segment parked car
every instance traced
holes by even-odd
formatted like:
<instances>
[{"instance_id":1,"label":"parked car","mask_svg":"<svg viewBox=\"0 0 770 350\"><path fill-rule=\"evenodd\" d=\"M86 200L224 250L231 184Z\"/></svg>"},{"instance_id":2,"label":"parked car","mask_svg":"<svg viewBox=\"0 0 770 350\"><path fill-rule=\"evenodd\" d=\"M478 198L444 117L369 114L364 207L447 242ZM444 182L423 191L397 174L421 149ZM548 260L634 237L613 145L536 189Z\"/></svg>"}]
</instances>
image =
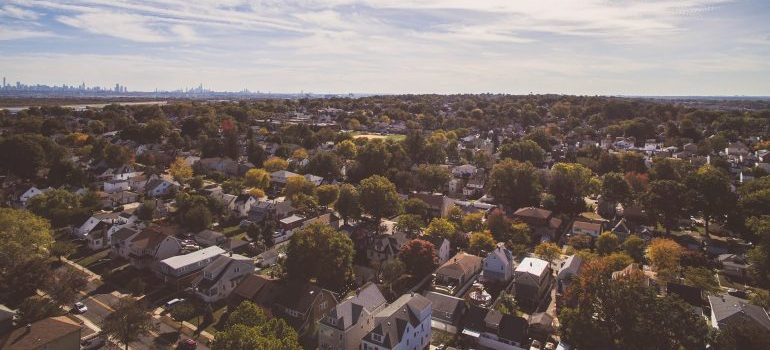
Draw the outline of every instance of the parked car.
<instances>
[{"instance_id":1,"label":"parked car","mask_svg":"<svg viewBox=\"0 0 770 350\"><path fill-rule=\"evenodd\" d=\"M73 306L73 310L76 312L80 314L87 312L88 310L87 306L84 303L80 302L76 302Z\"/></svg>"},{"instance_id":2,"label":"parked car","mask_svg":"<svg viewBox=\"0 0 770 350\"><path fill-rule=\"evenodd\" d=\"M101 348L106 345L106 336L100 333L96 333L86 337L81 340L81 350L90 350L97 349Z\"/></svg>"},{"instance_id":3,"label":"parked car","mask_svg":"<svg viewBox=\"0 0 770 350\"><path fill-rule=\"evenodd\" d=\"M184 350L194 350L197 348L197 344L195 340L191 339L185 339L180 341L177 347L177 349Z\"/></svg>"},{"instance_id":4,"label":"parked car","mask_svg":"<svg viewBox=\"0 0 770 350\"><path fill-rule=\"evenodd\" d=\"M170 300L164 304L164 308L168 310L169 310L175 306L176 305L186 300L182 298L176 298L171 300Z\"/></svg>"}]
</instances>

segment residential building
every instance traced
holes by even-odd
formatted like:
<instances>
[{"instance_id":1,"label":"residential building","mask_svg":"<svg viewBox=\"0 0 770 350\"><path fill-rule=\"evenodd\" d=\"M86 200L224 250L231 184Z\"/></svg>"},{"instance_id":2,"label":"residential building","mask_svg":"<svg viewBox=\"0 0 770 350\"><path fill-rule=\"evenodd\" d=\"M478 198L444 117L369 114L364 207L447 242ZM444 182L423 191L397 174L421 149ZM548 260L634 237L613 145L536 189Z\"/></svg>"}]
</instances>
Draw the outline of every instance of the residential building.
<instances>
[{"instance_id":1,"label":"residential building","mask_svg":"<svg viewBox=\"0 0 770 350\"><path fill-rule=\"evenodd\" d=\"M46 318L16 329L7 334L0 335L0 350L79 350L82 330L81 324L66 316L59 316Z\"/></svg>"},{"instance_id":2,"label":"residential building","mask_svg":"<svg viewBox=\"0 0 770 350\"><path fill-rule=\"evenodd\" d=\"M237 286L240 281L255 270L253 259L237 254L230 253L216 256L213 261L203 268L203 272L199 276L193 283L197 296L206 303L213 303L227 298L230 294Z\"/></svg>"},{"instance_id":3,"label":"residential building","mask_svg":"<svg viewBox=\"0 0 770 350\"><path fill-rule=\"evenodd\" d=\"M759 306L750 303L746 300L729 295L709 295L708 300L711 311L711 326L716 329L724 330L733 327L739 327L743 328L750 327L758 331L756 334L770 333L770 317L765 309Z\"/></svg>"},{"instance_id":4,"label":"residential building","mask_svg":"<svg viewBox=\"0 0 770 350\"><path fill-rule=\"evenodd\" d=\"M507 282L512 278L513 272L513 256L510 250L505 247L505 243L501 242L497 244L496 248L487 254L483 264L482 278L486 281L494 281Z\"/></svg>"},{"instance_id":5,"label":"residential building","mask_svg":"<svg viewBox=\"0 0 770 350\"><path fill-rule=\"evenodd\" d=\"M600 223L588 222L575 220L573 223L571 231L572 235L581 234L585 234L595 238L599 236L602 232L602 224Z\"/></svg>"},{"instance_id":6,"label":"residential building","mask_svg":"<svg viewBox=\"0 0 770 350\"><path fill-rule=\"evenodd\" d=\"M160 261L158 273L165 283L172 285L178 288L191 284L198 276L200 271L213 262L217 257L226 252L218 246L211 246L200 250L181 255L173 256Z\"/></svg>"},{"instance_id":7,"label":"residential building","mask_svg":"<svg viewBox=\"0 0 770 350\"><path fill-rule=\"evenodd\" d=\"M557 292L562 294L580 272L583 263L583 259L579 256L575 255L570 255L566 260L562 262L556 278L557 284Z\"/></svg>"},{"instance_id":8,"label":"residential building","mask_svg":"<svg viewBox=\"0 0 770 350\"><path fill-rule=\"evenodd\" d=\"M448 261L451 256L451 242L447 238L443 237L427 235L421 235L419 239L428 241L434 245L436 255L438 259L437 264L441 265Z\"/></svg>"},{"instance_id":9,"label":"residential building","mask_svg":"<svg viewBox=\"0 0 770 350\"><path fill-rule=\"evenodd\" d=\"M363 338L375 327L375 314L387 306L386 300L376 285L372 283L368 283L356 290L356 294L333 307L319 322L318 341L318 347L322 350L332 350L359 349Z\"/></svg>"},{"instance_id":10,"label":"residential building","mask_svg":"<svg viewBox=\"0 0 770 350\"><path fill-rule=\"evenodd\" d=\"M227 238L222 232L214 231L209 229L205 229L195 234L194 238L197 243L205 247L219 245L225 242Z\"/></svg>"},{"instance_id":11,"label":"residential building","mask_svg":"<svg viewBox=\"0 0 770 350\"><path fill-rule=\"evenodd\" d=\"M547 261L531 257L527 257L518 265L514 272L514 283L515 297L518 302L524 305L537 306L551 289L552 275L550 265Z\"/></svg>"},{"instance_id":12,"label":"residential building","mask_svg":"<svg viewBox=\"0 0 770 350\"><path fill-rule=\"evenodd\" d=\"M412 293L403 295L391 304L377 313L375 317L376 326L362 339L362 350L407 349L428 349L432 335L431 322L432 309L430 300L420 295Z\"/></svg>"},{"instance_id":13,"label":"residential building","mask_svg":"<svg viewBox=\"0 0 770 350\"><path fill-rule=\"evenodd\" d=\"M449 333L456 334L461 323L467 307L464 299L440 293L432 292L426 292L425 297L431 302L432 308L432 328L441 330Z\"/></svg>"},{"instance_id":14,"label":"residential building","mask_svg":"<svg viewBox=\"0 0 770 350\"><path fill-rule=\"evenodd\" d=\"M459 252L452 258L437 269L434 274L433 281L433 290L450 295L455 295L466 285L470 283L481 270L482 260L480 257L463 252Z\"/></svg>"},{"instance_id":15,"label":"residential building","mask_svg":"<svg viewBox=\"0 0 770 350\"><path fill-rule=\"evenodd\" d=\"M447 217L451 208L454 204L454 201L450 198L442 194L438 193L414 192L409 195L409 199L414 198L421 200L426 203L429 207L429 216L434 217Z\"/></svg>"},{"instance_id":16,"label":"residential building","mask_svg":"<svg viewBox=\"0 0 770 350\"><path fill-rule=\"evenodd\" d=\"M142 230L141 232L133 236L127 243L128 259L133 266L138 269L149 269L157 271L159 262L167 258L179 255L182 248L180 241L157 226L152 226Z\"/></svg>"},{"instance_id":17,"label":"residential building","mask_svg":"<svg viewBox=\"0 0 770 350\"><path fill-rule=\"evenodd\" d=\"M505 315L495 310L491 310L474 305L470 305L466 313L461 336L469 342L474 343L478 348L498 350L524 350L524 346L528 339L528 321L524 318L513 315Z\"/></svg>"},{"instance_id":18,"label":"residential building","mask_svg":"<svg viewBox=\"0 0 770 350\"><path fill-rule=\"evenodd\" d=\"M554 238L556 234L561 227L562 223L561 219L555 217L551 211L542 208L526 207L517 210L513 215L514 219L521 221L529 225L535 235L536 236L542 238Z\"/></svg>"}]
</instances>

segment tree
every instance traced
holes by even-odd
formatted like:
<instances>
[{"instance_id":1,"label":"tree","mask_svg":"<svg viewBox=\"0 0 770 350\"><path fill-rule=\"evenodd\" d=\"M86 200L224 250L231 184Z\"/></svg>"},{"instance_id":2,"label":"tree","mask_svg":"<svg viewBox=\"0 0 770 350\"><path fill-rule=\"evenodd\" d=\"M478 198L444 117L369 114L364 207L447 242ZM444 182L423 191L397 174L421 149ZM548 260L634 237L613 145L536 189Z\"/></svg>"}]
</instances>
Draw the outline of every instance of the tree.
<instances>
[{"instance_id":1,"label":"tree","mask_svg":"<svg viewBox=\"0 0 770 350\"><path fill-rule=\"evenodd\" d=\"M481 211L476 213L470 213L462 217L462 229L467 232L481 231L483 228L483 219L484 215Z\"/></svg>"},{"instance_id":2,"label":"tree","mask_svg":"<svg viewBox=\"0 0 770 350\"><path fill-rule=\"evenodd\" d=\"M717 292L719 289L719 285L714 272L708 268L702 267L684 267L684 276L685 282L689 285L700 288L708 292L713 293Z\"/></svg>"},{"instance_id":3,"label":"tree","mask_svg":"<svg viewBox=\"0 0 770 350\"><path fill-rule=\"evenodd\" d=\"M557 163L552 167L550 172L549 191L554 197L556 210L563 213L576 213L584 210L585 206L584 197L588 194L590 182L592 175L591 170L580 164L574 163Z\"/></svg>"},{"instance_id":4,"label":"tree","mask_svg":"<svg viewBox=\"0 0 770 350\"><path fill-rule=\"evenodd\" d=\"M357 146L351 140L345 140L335 145L334 151L342 158L347 160L351 160L355 158L357 154Z\"/></svg>"},{"instance_id":5,"label":"tree","mask_svg":"<svg viewBox=\"0 0 770 350\"><path fill-rule=\"evenodd\" d=\"M532 241L531 234L532 233L530 227L525 223L514 223L510 225L509 235L506 236L506 240L504 241L514 254L520 255L526 252L528 248Z\"/></svg>"},{"instance_id":6,"label":"tree","mask_svg":"<svg viewBox=\"0 0 770 350\"><path fill-rule=\"evenodd\" d=\"M616 172L611 172L602 176L601 193L602 199L603 199L612 203L620 203L627 204L632 197L631 190L623 175Z\"/></svg>"},{"instance_id":7,"label":"tree","mask_svg":"<svg viewBox=\"0 0 770 350\"><path fill-rule=\"evenodd\" d=\"M618 279L610 278L614 267L609 265L605 258L599 258L585 263L581 274L571 285L565 296L565 304L560 313L562 340L579 349L607 349L611 350L628 349L638 350L647 349L705 349L708 333L708 327L703 319L693 313L691 306L669 296L659 297L654 289L646 286L642 281L642 276L634 274Z\"/></svg>"},{"instance_id":8,"label":"tree","mask_svg":"<svg viewBox=\"0 0 770 350\"><path fill-rule=\"evenodd\" d=\"M193 174L193 170L191 165L189 165L185 159L178 156L172 163L169 168L169 172L175 180L181 183L185 183L192 178Z\"/></svg>"},{"instance_id":9,"label":"tree","mask_svg":"<svg viewBox=\"0 0 770 350\"><path fill-rule=\"evenodd\" d=\"M325 288L337 291L342 291L353 276L352 264L354 251L353 244L346 234L335 230L330 226L317 223L308 226L294 233L290 240L287 251L286 270L290 279L302 281L315 277L319 285Z\"/></svg>"},{"instance_id":10,"label":"tree","mask_svg":"<svg viewBox=\"0 0 770 350\"><path fill-rule=\"evenodd\" d=\"M404 212L408 214L412 214L420 216L422 219L427 221L429 218L430 206L422 200L418 198L410 198L404 202Z\"/></svg>"},{"instance_id":11,"label":"tree","mask_svg":"<svg viewBox=\"0 0 770 350\"><path fill-rule=\"evenodd\" d=\"M36 295L34 295L24 299L19 305L17 313L20 319L17 323L24 323L29 324L45 318L63 314L63 310L50 299Z\"/></svg>"},{"instance_id":12,"label":"tree","mask_svg":"<svg viewBox=\"0 0 770 350\"><path fill-rule=\"evenodd\" d=\"M489 179L489 193L500 203L504 205L511 210L515 210L522 207L532 206L538 204L540 200L541 186L535 168L529 163L523 163L508 159L506 159L493 166Z\"/></svg>"},{"instance_id":13,"label":"tree","mask_svg":"<svg viewBox=\"0 0 770 350\"><path fill-rule=\"evenodd\" d=\"M571 236L568 240L568 245L577 250L587 249L591 247L591 240L592 242L591 236L583 233L579 233Z\"/></svg>"},{"instance_id":14,"label":"tree","mask_svg":"<svg viewBox=\"0 0 770 350\"><path fill-rule=\"evenodd\" d=\"M500 148L500 158L508 158L522 162L530 162L534 164L541 164L545 158L545 151L535 142L531 140L523 140L504 144Z\"/></svg>"},{"instance_id":15,"label":"tree","mask_svg":"<svg viewBox=\"0 0 770 350\"><path fill-rule=\"evenodd\" d=\"M636 235L632 235L625 240L621 246L623 250L637 262L641 264L644 260L645 250L645 241Z\"/></svg>"},{"instance_id":16,"label":"tree","mask_svg":"<svg viewBox=\"0 0 770 350\"><path fill-rule=\"evenodd\" d=\"M137 215L139 219L144 220L152 220L155 214L157 206L155 200L144 200L137 210Z\"/></svg>"},{"instance_id":17,"label":"tree","mask_svg":"<svg viewBox=\"0 0 770 350\"><path fill-rule=\"evenodd\" d=\"M479 255L483 255L484 253L493 251L496 247L496 243L494 239L489 231L482 231L480 232L475 232L470 236L468 249L471 254Z\"/></svg>"},{"instance_id":18,"label":"tree","mask_svg":"<svg viewBox=\"0 0 770 350\"><path fill-rule=\"evenodd\" d=\"M339 189L339 194L334 206L335 210L340 214L346 225L350 218L358 218L360 215L360 197L357 189L353 185L347 184L342 184Z\"/></svg>"},{"instance_id":19,"label":"tree","mask_svg":"<svg viewBox=\"0 0 770 350\"><path fill-rule=\"evenodd\" d=\"M383 281L390 291L392 292L392 287L394 282L403 275L406 270L406 266L401 260L397 259L391 259L384 262L381 267L381 272Z\"/></svg>"},{"instance_id":20,"label":"tree","mask_svg":"<svg viewBox=\"0 0 770 350\"><path fill-rule=\"evenodd\" d=\"M386 178L378 175L374 175L361 181L359 186L360 202L363 211L369 214L378 222L381 218L396 215L401 211L401 207L400 200L396 191L395 185Z\"/></svg>"},{"instance_id":21,"label":"tree","mask_svg":"<svg viewBox=\"0 0 770 350\"><path fill-rule=\"evenodd\" d=\"M547 261L551 263L557 258L561 255L561 249L555 244L551 242L544 242L539 244L539 245L535 247L535 254Z\"/></svg>"},{"instance_id":22,"label":"tree","mask_svg":"<svg viewBox=\"0 0 770 350\"><path fill-rule=\"evenodd\" d=\"M766 286L770 284L770 216L763 216L760 218L754 217L749 220L748 225L757 238L755 247L748 251L748 259L751 264L750 274L761 285Z\"/></svg>"},{"instance_id":23,"label":"tree","mask_svg":"<svg viewBox=\"0 0 770 350\"><path fill-rule=\"evenodd\" d=\"M196 308L192 303L188 302L183 302L174 306L171 312L171 317L175 320L179 322L179 329L181 330L184 321L189 319L195 316L196 312Z\"/></svg>"},{"instance_id":24,"label":"tree","mask_svg":"<svg viewBox=\"0 0 770 350\"><path fill-rule=\"evenodd\" d=\"M413 214L403 214L398 217L395 227L398 231L405 233L409 237L413 237L419 235L422 229L425 225L425 223L421 217L417 215Z\"/></svg>"},{"instance_id":25,"label":"tree","mask_svg":"<svg viewBox=\"0 0 770 350\"><path fill-rule=\"evenodd\" d=\"M211 348L215 350L236 350L269 349L298 350L302 349L296 331L283 320L278 318L270 318L265 311L250 301L244 301L231 313L224 330L217 332Z\"/></svg>"},{"instance_id":26,"label":"tree","mask_svg":"<svg viewBox=\"0 0 770 350\"><path fill-rule=\"evenodd\" d=\"M284 170L288 168L288 162L285 160L281 158L277 157L272 157L263 162L263 166L265 170L272 173L273 172L281 170Z\"/></svg>"},{"instance_id":27,"label":"tree","mask_svg":"<svg viewBox=\"0 0 770 350\"><path fill-rule=\"evenodd\" d=\"M437 258L434 245L428 241L417 239L412 239L402 246L398 257L404 264L408 272L419 279L423 278L434 270L437 264Z\"/></svg>"},{"instance_id":28,"label":"tree","mask_svg":"<svg viewBox=\"0 0 770 350\"><path fill-rule=\"evenodd\" d=\"M78 299L80 291L86 287L88 281L86 276L83 272L65 266L52 272L48 277L47 282L40 288L59 305L66 305L72 303Z\"/></svg>"},{"instance_id":29,"label":"tree","mask_svg":"<svg viewBox=\"0 0 770 350\"><path fill-rule=\"evenodd\" d=\"M77 249L77 245L69 241L55 241L52 245L50 249L50 255L57 258L60 261L62 257L66 257L74 253Z\"/></svg>"},{"instance_id":30,"label":"tree","mask_svg":"<svg viewBox=\"0 0 770 350\"><path fill-rule=\"evenodd\" d=\"M299 202L300 195L313 196L315 191L315 185L304 177L302 176L290 176L287 180L284 189L284 193L288 199L295 203Z\"/></svg>"},{"instance_id":31,"label":"tree","mask_svg":"<svg viewBox=\"0 0 770 350\"><path fill-rule=\"evenodd\" d=\"M37 177L38 171L42 169L46 164L46 150L44 149L43 144L38 138L28 137L30 135L14 135L0 140L0 166L9 172L22 178L33 179Z\"/></svg>"},{"instance_id":32,"label":"tree","mask_svg":"<svg viewBox=\"0 0 770 350\"><path fill-rule=\"evenodd\" d=\"M50 220L53 227L61 227L73 224L80 224L84 220L83 216L87 217L91 213L84 213L81 209L81 201L79 196L71 192L64 189L54 189L34 197L29 200L27 208L34 213Z\"/></svg>"},{"instance_id":33,"label":"tree","mask_svg":"<svg viewBox=\"0 0 770 350\"><path fill-rule=\"evenodd\" d=\"M660 180L651 182L648 191L642 195L641 201L644 208L648 215L665 228L667 236L671 234L671 230L678 227L679 220L687 215L689 201L687 195L687 188L681 183L671 180Z\"/></svg>"},{"instance_id":34,"label":"tree","mask_svg":"<svg viewBox=\"0 0 770 350\"><path fill-rule=\"evenodd\" d=\"M664 279L672 277L678 270L679 264L683 249L679 244L672 240L663 238L655 238L650 243L646 251L646 255L656 272L664 278Z\"/></svg>"},{"instance_id":35,"label":"tree","mask_svg":"<svg viewBox=\"0 0 770 350\"><path fill-rule=\"evenodd\" d=\"M497 311L503 314L510 315L516 315L516 311L518 310L518 306L513 294L502 292L499 298L500 300L496 308Z\"/></svg>"},{"instance_id":36,"label":"tree","mask_svg":"<svg viewBox=\"0 0 770 350\"><path fill-rule=\"evenodd\" d=\"M48 221L26 210L13 209L9 208L0 208L0 263L0 271L7 267L38 258L46 258L53 241Z\"/></svg>"},{"instance_id":37,"label":"tree","mask_svg":"<svg viewBox=\"0 0 770 350\"><path fill-rule=\"evenodd\" d=\"M508 240L508 236L511 230L511 226L512 224L511 220L506 217L504 212L498 208L495 208L492 212L488 214L486 222L488 228L492 234L495 240L504 242Z\"/></svg>"},{"instance_id":38,"label":"tree","mask_svg":"<svg viewBox=\"0 0 770 350\"><path fill-rule=\"evenodd\" d=\"M182 223L183 225L196 232L200 231L209 227L213 220L211 211L203 204L196 204L184 213L183 217L184 219Z\"/></svg>"},{"instance_id":39,"label":"tree","mask_svg":"<svg viewBox=\"0 0 770 350\"><path fill-rule=\"evenodd\" d=\"M735 196L730 187L729 178L720 170L715 167L708 165L704 165L688 178L687 183L688 188L692 190L695 197L693 200L694 208L700 213L704 220L704 233L707 239L709 238L709 224L712 219L723 217L734 204L735 200Z\"/></svg>"},{"instance_id":40,"label":"tree","mask_svg":"<svg viewBox=\"0 0 770 350\"><path fill-rule=\"evenodd\" d=\"M342 163L337 155L331 152L325 151L319 151L312 156L309 160L305 170L309 173L329 179L338 179L341 175Z\"/></svg>"},{"instance_id":41,"label":"tree","mask_svg":"<svg viewBox=\"0 0 770 350\"><path fill-rule=\"evenodd\" d=\"M424 233L429 236L446 238L452 242L457 234L457 229L455 225L449 220L444 218L434 218L429 224Z\"/></svg>"},{"instance_id":42,"label":"tree","mask_svg":"<svg viewBox=\"0 0 770 350\"><path fill-rule=\"evenodd\" d=\"M596 251L601 255L607 255L617 250L619 243L619 239L614 233L610 232L604 232L597 238L596 243Z\"/></svg>"},{"instance_id":43,"label":"tree","mask_svg":"<svg viewBox=\"0 0 770 350\"><path fill-rule=\"evenodd\" d=\"M338 197L339 193L339 186L332 184L324 185L319 186L316 190L316 194L318 198L319 205L325 206L327 207L336 201Z\"/></svg>"},{"instance_id":44,"label":"tree","mask_svg":"<svg viewBox=\"0 0 770 350\"><path fill-rule=\"evenodd\" d=\"M448 183L451 178L451 174L447 168L437 165L423 164L418 167L417 172L417 176L422 190L434 192L443 192L447 186Z\"/></svg>"},{"instance_id":45,"label":"tree","mask_svg":"<svg viewBox=\"0 0 770 350\"><path fill-rule=\"evenodd\" d=\"M264 190L270 187L270 174L263 169L254 168L248 170L244 176L244 185L251 187L255 187Z\"/></svg>"},{"instance_id":46,"label":"tree","mask_svg":"<svg viewBox=\"0 0 770 350\"><path fill-rule=\"evenodd\" d=\"M102 331L107 335L124 344L126 350L128 350L129 343L139 340L140 336L149 334L149 332L155 328L152 316L149 312L145 311L144 306L137 300L131 297L122 297L114 307L114 311L105 317L102 326Z\"/></svg>"}]
</instances>

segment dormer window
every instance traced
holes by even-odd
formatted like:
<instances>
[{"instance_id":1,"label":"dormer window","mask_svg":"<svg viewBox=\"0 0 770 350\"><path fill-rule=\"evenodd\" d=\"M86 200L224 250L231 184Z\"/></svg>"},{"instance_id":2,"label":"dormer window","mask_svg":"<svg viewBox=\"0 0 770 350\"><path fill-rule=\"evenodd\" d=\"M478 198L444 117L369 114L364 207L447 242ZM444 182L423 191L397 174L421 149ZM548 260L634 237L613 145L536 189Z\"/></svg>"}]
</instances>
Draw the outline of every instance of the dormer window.
<instances>
[{"instance_id":1,"label":"dormer window","mask_svg":"<svg viewBox=\"0 0 770 350\"><path fill-rule=\"evenodd\" d=\"M379 334L373 333L372 335L372 339L377 342L380 343L384 342L383 341L383 336Z\"/></svg>"}]
</instances>

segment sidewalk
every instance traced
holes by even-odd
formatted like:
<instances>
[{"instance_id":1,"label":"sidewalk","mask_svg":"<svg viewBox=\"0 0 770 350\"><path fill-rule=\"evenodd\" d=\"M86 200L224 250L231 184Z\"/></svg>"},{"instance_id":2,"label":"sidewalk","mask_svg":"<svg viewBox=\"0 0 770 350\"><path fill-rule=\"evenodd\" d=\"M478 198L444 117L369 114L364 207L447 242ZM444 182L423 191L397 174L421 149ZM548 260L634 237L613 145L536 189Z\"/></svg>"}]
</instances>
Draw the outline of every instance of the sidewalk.
<instances>
[{"instance_id":1,"label":"sidewalk","mask_svg":"<svg viewBox=\"0 0 770 350\"><path fill-rule=\"evenodd\" d=\"M76 269L83 272L87 275L88 275L88 281L90 282L96 280L101 280L102 278L101 276L78 264L64 257L60 258L63 263L67 264Z\"/></svg>"},{"instance_id":2,"label":"sidewalk","mask_svg":"<svg viewBox=\"0 0 770 350\"><path fill-rule=\"evenodd\" d=\"M157 319L161 321L165 324L172 327L179 329L179 322L174 320L168 315L162 315L163 310L162 308L158 308L153 311L153 318ZM182 327L181 332L191 337L196 334L198 327L186 321L182 321ZM201 330L197 335L198 337L202 337L209 341L209 342L213 342L215 336L204 330Z\"/></svg>"}]
</instances>

